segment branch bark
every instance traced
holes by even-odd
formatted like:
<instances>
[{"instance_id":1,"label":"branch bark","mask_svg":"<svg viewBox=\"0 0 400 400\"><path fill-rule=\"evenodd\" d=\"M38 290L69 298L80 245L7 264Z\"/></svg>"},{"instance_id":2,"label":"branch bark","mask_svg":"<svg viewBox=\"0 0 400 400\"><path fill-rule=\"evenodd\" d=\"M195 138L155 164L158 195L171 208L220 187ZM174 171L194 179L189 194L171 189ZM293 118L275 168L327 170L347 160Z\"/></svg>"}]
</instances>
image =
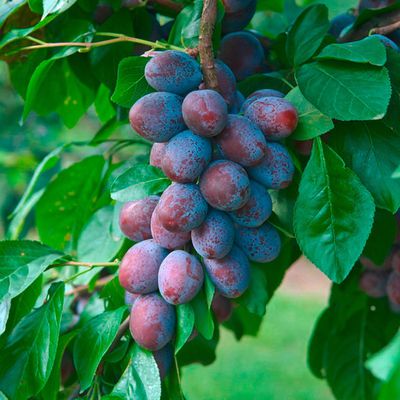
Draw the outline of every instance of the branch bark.
<instances>
[{"instance_id":1,"label":"branch bark","mask_svg":"<svg viewBox=\"0 0 400 400\"><path fill-rule=\"evenodd\" d=\"M205 86L207 88L217 90L218 88L218 83L214 60L214 55L213 51L212 38L215 26L217 15L217 0L204 0L201 20L200 25L199 47L199 51Z\"/></svg>"}]
</instances>

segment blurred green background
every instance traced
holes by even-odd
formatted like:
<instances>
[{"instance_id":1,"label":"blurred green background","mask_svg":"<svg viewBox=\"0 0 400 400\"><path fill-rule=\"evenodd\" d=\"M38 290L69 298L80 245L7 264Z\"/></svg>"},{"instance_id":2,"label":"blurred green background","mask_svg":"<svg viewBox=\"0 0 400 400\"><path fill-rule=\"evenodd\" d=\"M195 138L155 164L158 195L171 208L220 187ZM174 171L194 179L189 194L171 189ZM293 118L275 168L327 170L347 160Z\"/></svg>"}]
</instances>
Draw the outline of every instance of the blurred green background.
<instances>
[{"instance_id":1,"label":"blurred green background","mask_svg":"<svg viewBox=\"0 0 400 400\"><path fill-rule=\"evenodd\" d=\"M319 287L321 278L313 267L303 262L297 265L294 273L290 273L284 284L268 307L267 314L257 338L244 338L238 343L230 331L222 329L220 342L217 352L217 361L211 366L192 365L184 368L182 374L184 392L189 400L245 400L249 399L284 400L324 400L333 399L325 383L313 377L307 368L306 361L307 342L310 336L314 321L325 305L328 287L326 281ZM23 103L10 84L6 65L0 62L0 192L0 239L5 237L8 224L8 217L16 205L28 182L35 167L46 154L61 144L76 141L90 140L100 126L93 110L71 131L63 127L56 115L43 118L31 114L24 125L20 125ZM93 149L76 147L69 150L66 159L75 160ZM300 292L294 289L300 276L307 286ZM29 237L29 226L33 226L33 215L27 225Z\"/></svg>"}]
</instances>

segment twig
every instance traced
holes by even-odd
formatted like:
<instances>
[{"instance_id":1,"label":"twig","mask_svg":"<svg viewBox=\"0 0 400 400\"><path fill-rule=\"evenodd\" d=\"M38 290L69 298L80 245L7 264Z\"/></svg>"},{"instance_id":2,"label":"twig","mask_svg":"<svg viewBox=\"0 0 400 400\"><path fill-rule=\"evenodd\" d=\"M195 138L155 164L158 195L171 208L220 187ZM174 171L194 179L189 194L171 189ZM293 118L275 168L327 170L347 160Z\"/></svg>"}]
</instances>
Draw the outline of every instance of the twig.
<instances>
[{"instance_id":1,"label":"twig","mask_svg":"<svg viewBox=\"0 0 400 400\"><path fill-rule=\"evenodd\" d=\"M83 293L89 291L89 285L80 285L71 290L66 292L65 295L66 296L74 295L75 296L81 293ZM115 277L113 276L108 276L101 278L95 283L94 288L97 289L103 287Z\"/></svg>"},{"instance_id":2,"label":"twig","mask_svg":"<svg viewBox=\"0 0 400 400\"><path fill-rule=\"evenodd\" d=\"M50 266L52 267L75 266L78 266L90 268L97 267L108 267L117 266L119 265L119 261L115 260L117 261L109 262L87 262L73 261L69 261L64 263L54 264Z\"/></svg>"},{"instance_id":3,"label":"twig","mask_svg":"<svg viewBox=\"0 0 400 400\"><path fill-rule=\"evenodd\" d=\"M399 28L400 28L400 20L396 22L395 22L392 24L386 25L388 26L377 27L373 29L372 29L371 33L386 35L391 33Z\"/></svg>"},{"instance_id":4,"label":"twig","mask_svg":"<svg viewBox=\"0 0 400 400\"><path fill-rule=\"evenodd\" d=\"M128 330L129 326L129 315L121 324L114 339L107 352L107 353L111 353L117 346L119 342L124 335L127 330Z\"/></svg>"},{"instance_id":5,"label":"twig","mask_svg":"<svg viewBox=\"0 0 400 400\"><path fill-rule=\"evenodd\" d=\"M217 15L217 0L204 0L201 20L200 24L199 47L199 51L205 86L208 88L216 90L218 89L218 83L214 60L212 38L215 26Z\"/></svg>"},{"instance_id":6,"label":"twig","mask_svg":"<svg viewBox=\"0 0 400 400\"><path fill-rule=\"evenodd\" d=\"M171 0L151 0L151 3L155 3L170 9L176 12L180 12L182 10L183 6L183 4L177 3Z\"/></svg>"}]
</instances>

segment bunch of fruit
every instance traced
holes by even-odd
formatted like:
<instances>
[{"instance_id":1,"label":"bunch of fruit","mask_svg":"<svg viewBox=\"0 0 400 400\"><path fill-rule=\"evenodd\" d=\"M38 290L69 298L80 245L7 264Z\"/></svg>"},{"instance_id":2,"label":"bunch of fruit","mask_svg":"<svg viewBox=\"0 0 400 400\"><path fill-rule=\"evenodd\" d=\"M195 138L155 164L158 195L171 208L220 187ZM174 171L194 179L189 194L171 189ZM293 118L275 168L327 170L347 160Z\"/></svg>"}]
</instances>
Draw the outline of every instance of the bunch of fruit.
<instances>
[{"instance_id":1,"label":"bunch of fruit","mask_svg":"<svg viewBox=\"0 0 400 400\"><path fill-rule=\"evenodd\" d=\"M156 360L165 358L165 354L171 354L170 343L174 336L176 319L174 306L190 302L202 288L206 272L216 289L216 294L212 307L220 322L230 317L231 307L229 299L240 297L250 284L250 261L264 263L274 260L280 252L280 237L276 229L267 221L272 212L272 204L268 189L280 189L288 186L293 177L294 165L288 152L281 141L293 132L298 122L298 112L284 97L282 93L269 89L258 90L246 99L236 90L236 79L229 67L219 59L215 64L219 91L204 88L202 72L199 63L186 53L177 51L163 51L155 54L145 66L145 79L157 92L145 95L132 106L129 115L131 125L135 132L153 143L150 158L150 164L161 169L173 182L160 197L155 195L136 201L125 203L120 212L120 227L127 237L137 243L127 251L121 262L119 273L120 282L127 292L127 302L131 304L130 331L135 341L141 346L154 352Z\"/></svg>"}]
</instances>

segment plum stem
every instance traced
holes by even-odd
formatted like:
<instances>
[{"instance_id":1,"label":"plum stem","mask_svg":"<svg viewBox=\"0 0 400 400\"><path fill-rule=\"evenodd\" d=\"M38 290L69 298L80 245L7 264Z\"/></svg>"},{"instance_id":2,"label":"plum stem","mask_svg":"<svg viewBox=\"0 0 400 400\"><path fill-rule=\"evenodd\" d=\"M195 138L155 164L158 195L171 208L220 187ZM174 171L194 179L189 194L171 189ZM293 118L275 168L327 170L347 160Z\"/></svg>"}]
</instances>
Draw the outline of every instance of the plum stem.
<instances>
[{"instance_id":1,"label":"plum stem","mask_svg":"<svg viewBox=\"0 0 400 400\"><path fill-rule=\"evenodd\" d=\"M218 83L214 59L213 46L212 39L217 16L217 0L204 0L201 19L200 23L199 48L200 59L203 73L204 81L206 88L217 90L218 88Z\"/></svg>"},{"instance_id":2,"label":"plum stem","mask_svg":"<svg viewBox=\"0 0 400 400\"><path fill-rule=\"evenodd\" d=\"M87 267L87 268L100 267L102 267L118 266L120 261L116 260L117 261L110 262L87 262L75 261L71 261L55 264L54 264L50 267L76 266Z\"/></svg>"}]
</instances>

